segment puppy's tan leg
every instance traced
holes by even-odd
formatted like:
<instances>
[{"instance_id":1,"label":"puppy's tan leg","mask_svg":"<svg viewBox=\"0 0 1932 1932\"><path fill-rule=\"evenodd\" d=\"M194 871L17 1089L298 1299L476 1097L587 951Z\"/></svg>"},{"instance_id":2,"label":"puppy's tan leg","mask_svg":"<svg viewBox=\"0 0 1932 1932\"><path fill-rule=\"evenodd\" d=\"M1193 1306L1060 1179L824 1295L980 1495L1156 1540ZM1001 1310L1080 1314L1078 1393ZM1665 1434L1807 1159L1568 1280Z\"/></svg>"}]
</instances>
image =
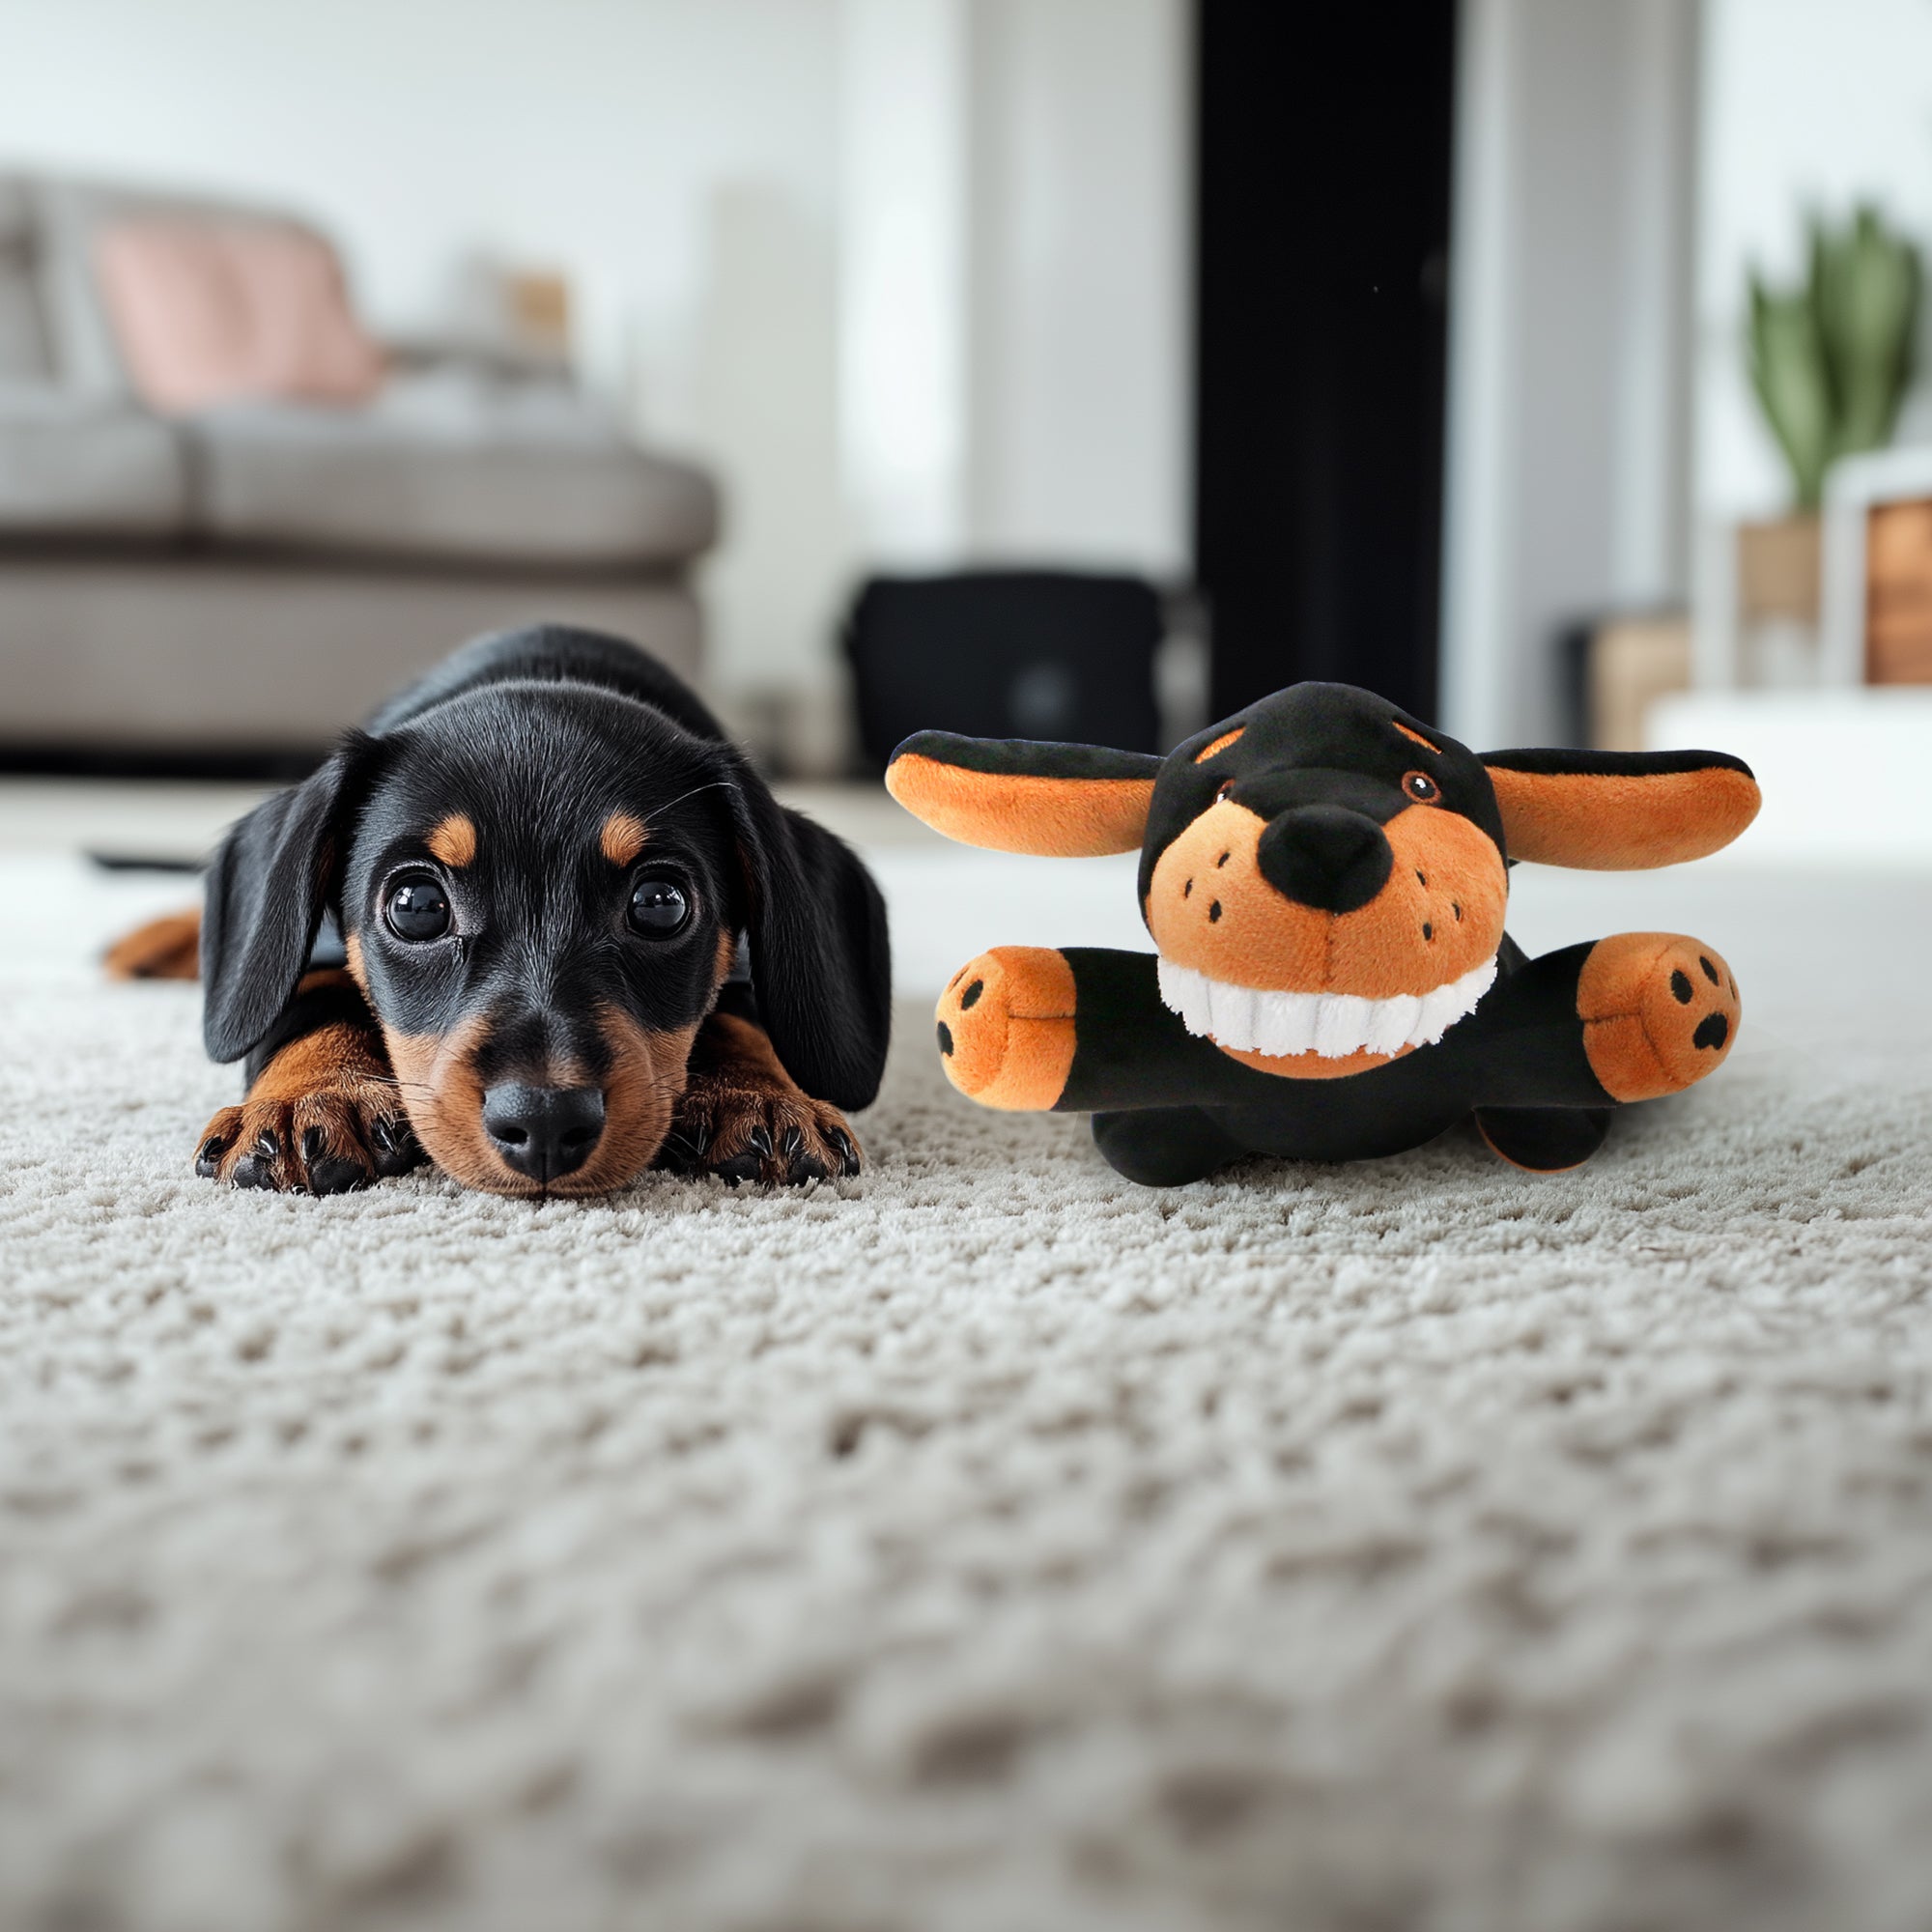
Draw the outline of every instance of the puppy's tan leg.
<instances>
[{"instance_id":1,"label":"puppy's tan leg","mask_svg":"<svg viewBox=\"0 0 1932 1932\"><path fill-rule=\"evenodd\" d=\"M838 1110L806 1094L783 1069L762 1026L737 1014L713 1012L700 1027L690 1057L688 1083L658 1163L683 1172L715 1174L733 1184L743 1180L791 1185L861 1171L863 1155L855 1134Z\"/></svg>"},{"instance_id":2,"label":"puppy's tan leg","mask_svg":"<svg viewBox=\"0 0 1932 1932\"><path fill-rule=\"evenodd\" d=\"M199 907L151 921L113 942L101 961L108 977L117 980L151 979L193 980L199 978L199 944L202 913Z\"/></svg>"},{"instance_id":3,"label":"puppy's tan leg","mask_svg":"<svg viewBox=\"0 0 1932 1932\"><path fill-rule=\"evenodd\" d=\"M255 1077L242 1103L220 1110L204 1129L194 1164L199 1175L243 1187L328 1194L361 1188L374 1179L405 1173L425 1159L408 1122L375 1019L363 1007L360 1017L331 1019L278 1047ZM338 996L349 986L346 973L315 973L304 980L299 995L328 991Z\"/></svg>"}]
</instances>

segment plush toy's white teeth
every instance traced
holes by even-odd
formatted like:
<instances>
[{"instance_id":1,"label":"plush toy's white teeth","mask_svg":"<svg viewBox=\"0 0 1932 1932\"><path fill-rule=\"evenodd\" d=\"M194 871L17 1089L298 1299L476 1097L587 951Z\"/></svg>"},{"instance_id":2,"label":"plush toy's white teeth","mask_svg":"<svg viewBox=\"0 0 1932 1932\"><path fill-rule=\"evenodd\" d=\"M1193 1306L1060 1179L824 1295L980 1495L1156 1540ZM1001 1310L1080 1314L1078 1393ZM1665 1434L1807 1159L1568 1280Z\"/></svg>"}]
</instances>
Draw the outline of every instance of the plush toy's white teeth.
<instances>
[{"instance_id":1,"label":"plush toy's white teeth","mask_svg":"<svg viewBox=\"0 0 1932 1932\"><path fill-rule=\"evenodd\" d=\"M1433 1044L1475 1007L1495 980L1496 964L1493 957L1458 979L1420 996L1405 995L1378 1000L1350 995L1267 991L1219 981L1162 957L1157 964L1162 1001L1182 1018L1190 1033L1209 1037L1222 1046L1282 1059L1310 1052L1325 1058L1345 1058L1364 1049L1390 1057L1405 1048Z\"/></svg>"}]
</instances>

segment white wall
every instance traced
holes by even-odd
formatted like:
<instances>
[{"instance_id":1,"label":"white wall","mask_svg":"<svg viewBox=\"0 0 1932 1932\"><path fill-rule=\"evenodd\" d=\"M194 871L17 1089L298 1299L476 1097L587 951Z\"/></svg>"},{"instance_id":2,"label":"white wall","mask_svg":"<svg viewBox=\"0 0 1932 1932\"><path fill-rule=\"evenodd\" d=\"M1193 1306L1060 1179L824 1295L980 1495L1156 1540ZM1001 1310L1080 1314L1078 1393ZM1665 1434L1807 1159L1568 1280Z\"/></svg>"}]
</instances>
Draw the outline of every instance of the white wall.
<instances>
[{"instance_id":1,"label":"white wall","mask_svg":"<svg viewBox=\"0 0 1932 1932\"><path fill-rule=\"evenodd\" d=\"M1462 10L1452 275L1444 587L1443 724L1481 747L1544 742L1560 727L1558 630L1593 613L1682 598L1688 587L1685 490L1690 455L1686 423L1696 13L1687 0L1465 0Z\"/></svg>"},{"instance_id":2,"label":"white wall","mask_svg":"<svg viewBox=\"0 0 1932 1932\"><path fill-rule=\"evenodd\" d=\"M469 254L561 269L576 294L583 365L652 438L703 454L728 485L728 543L707 574L716 682L727 695L788 689L828 710L837 689L828 626L861 557L903 552L900 481L950 463L952 480L914 521L923 562L1016 555L1096 558L1171 571L1186 554L1186 0L0 0L0 157L254 194L306 208L344 242L362 305L380 326L404 328L438 319ZM924 94L895 92L923 62ZM935 458L935 418L953 427Z\"/></svg>"},{"instance_id":3,"label":"white wall","mask_svg":"<svg viewBox=\"0 0 1932 1932\"><path fill-rule=\"evenodd\" d=\"M1696 501L1706 517L1775 514L1789 506L1789 478L1749 389L1743 343L1748 270L1753 264L1775 280L1795 280L1802 271L1804 214L1811 209L1839 220L1861 200L1872 199L1915 238L1932 267L1932 5L1926 0L1707 0L1699 181L1701 233L1697 285ZM1921 330L1920 388L1901 435L1932 440L1932 411L1923 373L1932 370L1932 312Z\"/></svg>"},{"instance_id":4,"label":"white wall","mask_svg":"<svg viewBox=\"0 0 1932 1932\"><path fill-rule=\"evenodd\" d=\"M975 130L973 162L974 429L967 510L973 549L994 556L1041 556L1184 575L1191 565L1191 53L1187 9L1174 0L972 0Z\"/></svg>"},{"instance_id":5,"label":"white wall","mask_svg":"<svg viewBox=\"0 0 1932 1932\"><path fill-rule=\"evenodd\" d=\"M840 407L843 468L855 547L882 564L914 568L947 564L958 554L964 538L965 480L971 436L970 340L973 318L969 248L972 66L969 0L841 0Z\"/></svg>"},{"instance_id":6,"label":"white wall","mask_svg":"<svg viewBox=\"0 0 1932 1932\"><path fill-rule=\"evenodd\" d=\"M363 303L383 323L406 324L439 312L466 249L566 269L582 311L582 353L601 380L621 381L637 335L679 334L701 310L718 189L754 183L825 228L836 205L834 0L334 0L314 7L246 0L0 0L0 143L11 157L235 188L310 208L345 240Z\"/></svg>"}]
</instances>

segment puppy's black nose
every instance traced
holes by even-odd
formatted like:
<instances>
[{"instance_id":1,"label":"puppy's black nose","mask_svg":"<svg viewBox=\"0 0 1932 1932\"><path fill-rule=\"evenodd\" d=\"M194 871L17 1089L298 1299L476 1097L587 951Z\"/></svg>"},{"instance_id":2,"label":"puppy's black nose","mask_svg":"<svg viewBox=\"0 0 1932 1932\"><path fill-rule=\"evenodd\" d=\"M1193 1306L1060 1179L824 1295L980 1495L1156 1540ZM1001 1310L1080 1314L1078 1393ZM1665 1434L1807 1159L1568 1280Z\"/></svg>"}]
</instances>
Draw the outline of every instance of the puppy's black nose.
<instances>
[{"instance_id":1,"label":"puppy's black nose","mask_svg":"<svg viewBox=\"0 0 1932 1932\"><path fill-rule=\"evenodd\" d=\"M1335 805L1313 805L1293 809L1273 819L1261 835L1257 859L1263 877L1287 898L1312 908L1338 914L1355 910L1372 901L1390 874L1394 858L1380 826L1363 813Z\"/></svg>"},{"instance_id":2,"label":"puppy's black nose","mask_svg":"<svg viewBox=\"0 0 1932 1932\"><path fill-rule=\"evenodd\" d=\"M606 1118L603 1093L595 1087L561 1089L507 1084L491 1088L483 1097L482 1125L504 1163L517 1172L544 1182L569 1174L582 1166L601 1138Z\"/></svg>"}]
</instances>

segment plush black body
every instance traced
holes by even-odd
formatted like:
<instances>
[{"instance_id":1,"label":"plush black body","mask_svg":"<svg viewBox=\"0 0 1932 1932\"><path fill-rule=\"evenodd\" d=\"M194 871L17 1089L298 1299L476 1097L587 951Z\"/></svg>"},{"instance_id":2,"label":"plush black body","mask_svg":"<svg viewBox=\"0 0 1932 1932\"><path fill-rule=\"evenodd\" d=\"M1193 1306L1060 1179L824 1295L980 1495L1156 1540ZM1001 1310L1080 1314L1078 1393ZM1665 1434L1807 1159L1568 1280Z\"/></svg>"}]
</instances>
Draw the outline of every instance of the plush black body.
<instances>
[{"instance_id":1,"label":"plush black body","mask_svg":"<svg viewBox=\"0 0 1932 1932\"><path fill-rule=\"evenodd\" d=\"M1531 960L1505 936L1495 986L1437 1044L1340 1079L1292 1081L1231 1059L1208 1037L1192 1034L1158 996L1154 955L1099 949L1065 948L1083 1023L1058 1111L1091 1112L1096 1143L1116 1169L1151 1185L1186 1180L1250 1153L1325 1162L1377 1158L1410 1151L1473 1117L1496 1151L1519 1165L1545 1172L1577 1166L1603 1145L1616 1106L1590 1064L1577 1013L1577 980L1592 947L1581 944Z\"/></svg>"},{"instance_id":2,"label":"plush black body","mask_svg":"<svg viewBox=\"0 0 1932 1932\"><path fill-rule=\"evenodd\" d=\"M211 1125L201 1170L240 1182L327 1191L392 1170L420 1145L460 1179L502 1192L601 1192L660 1156L738 1179L799 1179L858 1165L857 1144L834 1110L865 1107L875 1095L889 1037L890 964L884 906L869 874L840 840L781 807L696 696L656 661L619 639L546 625L476 640L387 704L306 782L264 805L230 832L208 879L201 941L207 1047L215 1060L246 1059L251 1100ZM259 1095L284 1124L261 1127L244 1116ZM303 1127L305 1102L349 1093Z\"/></svg>"}]
</instances>

